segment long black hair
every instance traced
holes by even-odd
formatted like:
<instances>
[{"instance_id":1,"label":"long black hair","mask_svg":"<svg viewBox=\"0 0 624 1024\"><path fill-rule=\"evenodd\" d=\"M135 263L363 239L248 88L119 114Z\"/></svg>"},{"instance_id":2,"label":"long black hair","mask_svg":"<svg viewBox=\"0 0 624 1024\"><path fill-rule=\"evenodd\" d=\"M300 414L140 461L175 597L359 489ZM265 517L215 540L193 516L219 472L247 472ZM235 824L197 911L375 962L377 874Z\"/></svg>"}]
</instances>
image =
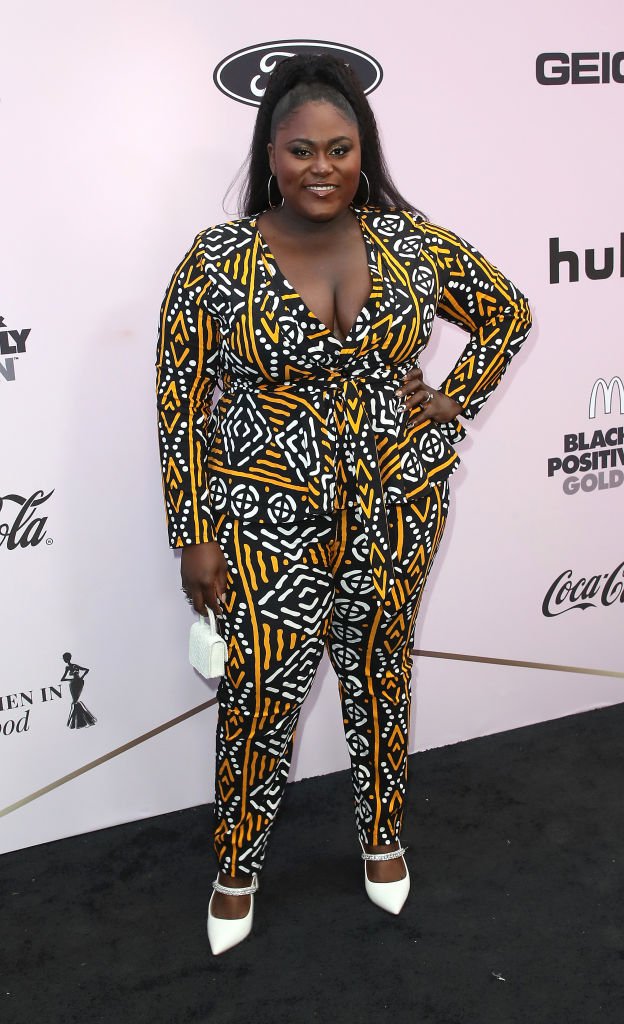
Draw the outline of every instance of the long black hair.
<instances>
[{"instance_id":1,"label":"long black hair","mask_svg":"<svg viewBox=\"0 0 624 1024\"><path fill-rule=\"evenodd\" d=\"M361 166L368 179L369 190L362 179L354 200L386 210L394 208L404 209L418 213L410 202L403 197L394 184L388 170L382 150L375 118L359 80L351 68L332 55L321 53L313 55L298 55L282 60L269 77L266 91L258 109L247 166L247 172L240 191L239 203L242 215L251 216L265 210L268 205L268 181L271 173L266 145L273 140L276 128L297 107L307 100L323 99L333 103L348 119L357 121L361 148ZM277 183L273 182L271 192L272 203L280 200Z\"/></svg>"}]
</instances>

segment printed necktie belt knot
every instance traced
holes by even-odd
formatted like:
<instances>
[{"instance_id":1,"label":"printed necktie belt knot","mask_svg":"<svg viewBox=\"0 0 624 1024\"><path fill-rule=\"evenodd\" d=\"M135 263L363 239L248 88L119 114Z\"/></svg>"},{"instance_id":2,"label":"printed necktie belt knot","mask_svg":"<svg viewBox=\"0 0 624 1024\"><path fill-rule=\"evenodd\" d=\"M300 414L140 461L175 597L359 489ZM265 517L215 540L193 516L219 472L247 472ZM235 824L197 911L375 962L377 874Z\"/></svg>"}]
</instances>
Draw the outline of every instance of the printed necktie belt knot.
<instances>
[{"instance_id":1,"label":"printed necktie belt knot","mask_svg":"<svg viewBox=\"0 0 624 1024\"><path fill-rule=\"evenodd\" d=\"M336 390L334 405L334 418L337 432L345 446L350 448L353 466L355 490L361 521L361 528L367 536L367 548L372 581L378 600L384 601L394 583L394 571L391 540L389 534L375 435L363 398L363 390L370 386L370 378L342 378Z\"/></svg>"},{"instance_id":2,"label":"printed necktie belt knot","mask_svg":"<svg viewBox=\"0 0 624 1024\"><path fill-rule=\"evenodd\" d=\"M361 527L366 536L371 577L378 603L384 602L395 581L395 574L378 456L374 431L367 412L364 396L367 391L399 386L401 374L395 370L380 372L374 376L346 375L338 371L331 371L320 377L303 377L290 381L249 384L238 379L229 390L266 391L320 390L333 394L333 410L336 433L343 446L350 451L354 477L354 488L361 520Z\"/></svg>"}]
</instances>

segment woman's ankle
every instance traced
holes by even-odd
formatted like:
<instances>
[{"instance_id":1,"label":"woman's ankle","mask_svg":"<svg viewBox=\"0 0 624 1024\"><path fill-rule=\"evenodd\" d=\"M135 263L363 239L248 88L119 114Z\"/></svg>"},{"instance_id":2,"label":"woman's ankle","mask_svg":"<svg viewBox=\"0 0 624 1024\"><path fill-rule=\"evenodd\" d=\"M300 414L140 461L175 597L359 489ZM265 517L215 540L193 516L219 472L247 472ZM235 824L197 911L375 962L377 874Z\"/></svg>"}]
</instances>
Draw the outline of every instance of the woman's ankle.
<instances>
[{"instance_id":1,"label":"woman's ankle","mask_svg":"<svg viewBox=\"0 0 624 1024\"><path fill-rule=\"evenodd\" d=\"M238 873L234 875L229 874L223 871L219 871L218 878L219 883L229 888L235 889L238 888L246 888L252 885L253 875L251 874L244 874Z\"/></svg>"},{"instance_id":2,"label":"woman's ankle","mask_svg":"<svg viewBox=\"0 0 624 1024\"><path fill-rule=\"evenodd\" d=\"M370 882L393 882L405 878L407 871L406 865L401 856L378 861L365 860L366 875ZM363 843L364 851L371 854L386 854L396 852L403 847L399 839L383 844L371 844Z\"/></svg>"}]
</instances>

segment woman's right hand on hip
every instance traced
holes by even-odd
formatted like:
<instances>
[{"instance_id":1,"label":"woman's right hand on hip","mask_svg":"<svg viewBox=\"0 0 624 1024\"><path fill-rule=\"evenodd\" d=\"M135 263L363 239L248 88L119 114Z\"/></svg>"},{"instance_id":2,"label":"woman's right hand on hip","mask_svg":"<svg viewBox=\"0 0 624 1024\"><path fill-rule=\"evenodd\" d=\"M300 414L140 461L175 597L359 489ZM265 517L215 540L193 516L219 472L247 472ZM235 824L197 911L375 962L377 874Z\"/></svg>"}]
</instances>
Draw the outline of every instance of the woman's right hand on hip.
<instances>
[{"instance_id":1,"label":"woman's right hand on hip","mask_svg":"<svg viewBox=\"0 0 624 1024\"><path fill-rule=\"evenodd\" d=\"M204 614L206 605L217 615L221 613L221 603L225 600L227 576L227 563L218 542L214 541L205 543L190 545L183 548L181 558L181 571L182 589L197 613Z\"/></svg>"}]
</instances>

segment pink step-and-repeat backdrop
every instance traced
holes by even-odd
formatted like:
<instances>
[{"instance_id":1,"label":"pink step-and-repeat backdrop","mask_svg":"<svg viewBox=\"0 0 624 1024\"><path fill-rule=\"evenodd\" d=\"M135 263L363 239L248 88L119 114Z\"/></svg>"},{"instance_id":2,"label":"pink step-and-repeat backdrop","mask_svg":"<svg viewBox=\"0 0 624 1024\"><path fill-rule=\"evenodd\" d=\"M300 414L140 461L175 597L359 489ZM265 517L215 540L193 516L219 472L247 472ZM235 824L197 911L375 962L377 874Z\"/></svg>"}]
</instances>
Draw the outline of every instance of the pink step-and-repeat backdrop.
<instances>
[{"instance_id":1,"label":"pink step-and-repeat backdrop","mask_svg":"<svg viewBox=\"0 0 624 1024\"><path fill-rule=\"evenodd\" d=\"M3 17L0 104L2 143L0 333L0 852L212 800L216 682L205 683L187 664L187 635L193 617L179 590L179 560L167 547L157 452L153 387L157 314L170 273L198 230L235 214L234 197L224 198L247 152L259 94L274 61L319 38L370 70L371 97L394 178L415 204L474 243L528 294L535 314L535 331L461 447L462 467L453 480L453 512L416 631L412 751L429 748L624 701L624 545L620 539L624 490L624 370L621 308L624 271L623 135L624 18L617 3L531 0L502 7L497 0L420 5L398 0L382 18L322 0L311 11L284 0L265 6L243 0L234 9L200 1L35 2L6 9ZM325 663L302 719L292 779L334 771L347 765L335 680ZM441 381L466 341L462 331L439 324L424 364L427 380ZM80 728L67 728L78 679L86 712Z\"/></svg>"}]
</instances>

